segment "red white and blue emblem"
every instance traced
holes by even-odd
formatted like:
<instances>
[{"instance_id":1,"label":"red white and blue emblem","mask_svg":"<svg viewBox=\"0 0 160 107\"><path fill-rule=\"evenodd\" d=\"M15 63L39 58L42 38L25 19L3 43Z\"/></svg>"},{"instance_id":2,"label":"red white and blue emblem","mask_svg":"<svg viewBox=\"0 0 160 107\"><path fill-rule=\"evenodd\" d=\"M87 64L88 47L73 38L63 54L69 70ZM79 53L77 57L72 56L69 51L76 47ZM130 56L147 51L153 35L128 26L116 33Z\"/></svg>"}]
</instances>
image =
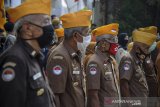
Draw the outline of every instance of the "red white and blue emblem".
<instances>
[{"instance_id":1,"label":"red white and blue emblem","mask_svg":"<svg viewBox=\"0 0 160 107\"><path fill-rule=\"evenodd\" d=\"M15 77L15 71L11 68L7 68L3 70L2 75L2 80L6 82L8 82L12 81Z\"/></svg>"},{"instance_id":2,"label":"red white and blue emblem","mask_svg":"<svg viewBox=\"0 0 160 107\"><path fill-rule=\"evenodd\" d=\"M62 67L58 65L57 65L53 67L53 73L56 75L60 75L62 72Z\"/></svg>"},{"instance_id":3,"label":"red white and blue emblem","mask_svg":"<svg viewBox=\"0 0 160 107\"><path fill-rule=\"evenodd\" d=\"M125 71L126 71L130 70L130 66L127 62L123 67Z\"/></svg>"},{"instance_id":4,"label":"red white and blue emblem","mask_svg":"<svg viewBox=\"0 0 160 107\"><path fill-rule=\"evenodd\" d=\"M91 67L90 69L90 73L91 75L95 75L97 73L97 69L95 67Z\"/></svg>"}]
</instances>

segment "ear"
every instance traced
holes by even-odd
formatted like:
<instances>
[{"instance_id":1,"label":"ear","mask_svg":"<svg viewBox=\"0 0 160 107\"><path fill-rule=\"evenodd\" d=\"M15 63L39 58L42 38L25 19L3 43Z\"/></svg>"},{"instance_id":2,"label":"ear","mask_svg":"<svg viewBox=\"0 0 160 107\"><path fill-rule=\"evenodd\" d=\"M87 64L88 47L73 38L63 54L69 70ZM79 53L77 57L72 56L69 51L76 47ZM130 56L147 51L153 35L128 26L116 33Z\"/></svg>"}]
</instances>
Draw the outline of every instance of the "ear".
<instances>
[{"instance_id":1,"label":"ear","mask_svg":"<svg viewBox=\"0 0 160 107\"><path fill-rule=\"evenodd\" d=\"M74 32L73 35L73 40L76 41L77 41L78 37L77 32Z\"/></svg>"}]
</instances>

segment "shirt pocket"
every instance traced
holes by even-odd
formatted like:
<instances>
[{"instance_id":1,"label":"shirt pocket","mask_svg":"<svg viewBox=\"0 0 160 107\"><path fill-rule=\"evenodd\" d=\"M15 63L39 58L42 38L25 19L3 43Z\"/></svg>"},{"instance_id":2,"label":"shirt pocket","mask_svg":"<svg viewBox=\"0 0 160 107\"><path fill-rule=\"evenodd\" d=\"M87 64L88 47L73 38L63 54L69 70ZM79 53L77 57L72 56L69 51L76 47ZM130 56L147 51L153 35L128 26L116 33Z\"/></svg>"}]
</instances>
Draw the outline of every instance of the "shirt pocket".
<instances>
[{"instance_id":1,"label":"shirt pocket","mask_svg":"<svg viewBox=\"0 0 160 107\"><path fill-rule=\"evenodd\" d=\"M135 75L137 79L138 79L142 78L143 72L139 67L138 70L137 68L135 73L137 73Z\"/></svg>"},{"instance_id":2,"label":"shirt pocket","mask_svg":"<svg viewBox=\"0 0 160 107\"><path fill-rule=\"evenodd\" d=\"M81 71L79 70L75 71L74 72L73 70L72 75L73 82L80 82L81 80Z\"/></svg>"},{"instance_id":3,"label":"shirt pocket","mask_svg":"<svg viewBox=\"0 0 160 107\"><path fill-rule=\"evenodd\" d=\"M105 80L108 81L112 81L112 79L113 81L112 72L105 72L104 75Z\"/></svg>"},{"instance_id":4,"label":"shirt pocket","mask_svg":"<svg viewBox=\"0 0 160 107\"><path fill-rule=\"evenodd\" d=\"M44 82L44 80L42 76L41 72L39 72L31 76L29 80L30 82L30 87L35 90L37 90L41 88L44 88L45 87Z\"/></svg>"},{"instance_id":5,"label":"shirt pocket","mask_svg":"<svg viewBox=\"0 0 160 107\"><path fill-rule=\"evenodd\" d=\"M148 89L148 87L146 79L144 72L140 69L137 69L136 71L136 75L135 75L140 84L143 84L141 85L146 86L144 87Z\"/></svg>"}]
</instances>

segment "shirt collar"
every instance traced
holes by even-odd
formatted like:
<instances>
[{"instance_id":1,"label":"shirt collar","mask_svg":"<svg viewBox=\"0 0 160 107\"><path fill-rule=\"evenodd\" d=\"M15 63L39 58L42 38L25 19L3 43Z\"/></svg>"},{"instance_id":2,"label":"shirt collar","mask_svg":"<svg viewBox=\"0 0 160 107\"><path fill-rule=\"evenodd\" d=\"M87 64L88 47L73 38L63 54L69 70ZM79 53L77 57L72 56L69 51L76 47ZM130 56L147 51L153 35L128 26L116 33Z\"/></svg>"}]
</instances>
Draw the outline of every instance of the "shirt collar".
<instances>
[{"instance_id":1,"label":"shirt collar","mask_svg":"<svg viewBox=\"0 0 160 107\"><path fill-rule=\"evenodd\" d=\"M139 59L137 57L135 53L136 52L131 51L130 53L133 59L136 63L136 64L140 64L141 63Z\"/></svg>"},{"instance_id":2,"label":"shirt collar","mask_svg":"<svg viewBox=\"0 0 160 107\"><path fill-rule=\"evenodd\" d=\"M38 52L31 47L33 46L31 46L26 42L25 41L25 40L18 38L18 40L16 41L20 42L20 43L24 49L30 56L34 58L38 57L42 59L43 57L44 59L44 56L42 52Z\"/></svg>"},{"instance_id":3,"label":"shirt collar","mask_svg":"<svg viewBox=\"0 0 160 107\"><path fill-rule=\"evenodd\" d=\"M112 60L112 59L108 53L103 53L98 49L96 49L95 52L100 58L102 61L107 61Z\"/></svg>"},{"instance_id":4,"label":"shirt collar","mask_svg":"<svg viewBox=\"0 0 160 107\"><path fill-rule=\"evenodd\" d=\"M78 51L77 52L68 45L69 44L63 41L62 43L65 48L66 48L68 52L71 57L72 58L74 58L72 59L79 57L77 58L81 59L81 53L82 52Z\"/></svg>"}]
</instances>

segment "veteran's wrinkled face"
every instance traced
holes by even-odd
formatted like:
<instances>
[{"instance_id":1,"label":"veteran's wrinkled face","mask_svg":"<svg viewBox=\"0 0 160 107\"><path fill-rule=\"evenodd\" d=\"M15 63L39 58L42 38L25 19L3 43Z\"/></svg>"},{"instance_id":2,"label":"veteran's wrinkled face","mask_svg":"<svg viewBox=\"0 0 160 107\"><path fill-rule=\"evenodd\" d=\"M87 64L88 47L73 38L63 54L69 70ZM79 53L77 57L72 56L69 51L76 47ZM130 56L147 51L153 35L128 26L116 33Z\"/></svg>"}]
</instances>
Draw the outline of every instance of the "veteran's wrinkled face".
<instances>
[{"instance_id":1,"label":"veteran's wrinkled face","mask_svg":"<svg viewBox=\"0 0 160 107\"><path fill-rule=\"evenodd\" d=\"M148 51L150 46L146 44L138 42L135 42L134 45L136 46L136 50L135 50L137 55L138 55L139 58L144 59L149 55L149 52Z\"/></svg>"},{"instance_id":2,"label":"veteran's wrinkled face","mask_svg":"<svg viewBox=\"0 0 160 107\"><path fill-rule=\"evenodd\" d=\"M34 15L30 18L27 20L26 18L26 22L28 29L26 29L30 34L30 36L31 34L33 38L36 38L42 35L43 34L43 30L42 27L47 26L52 24L51 21L51 20L50 16L46 15L38 14L40 15Z\"/></svg>"}]
</instances>

